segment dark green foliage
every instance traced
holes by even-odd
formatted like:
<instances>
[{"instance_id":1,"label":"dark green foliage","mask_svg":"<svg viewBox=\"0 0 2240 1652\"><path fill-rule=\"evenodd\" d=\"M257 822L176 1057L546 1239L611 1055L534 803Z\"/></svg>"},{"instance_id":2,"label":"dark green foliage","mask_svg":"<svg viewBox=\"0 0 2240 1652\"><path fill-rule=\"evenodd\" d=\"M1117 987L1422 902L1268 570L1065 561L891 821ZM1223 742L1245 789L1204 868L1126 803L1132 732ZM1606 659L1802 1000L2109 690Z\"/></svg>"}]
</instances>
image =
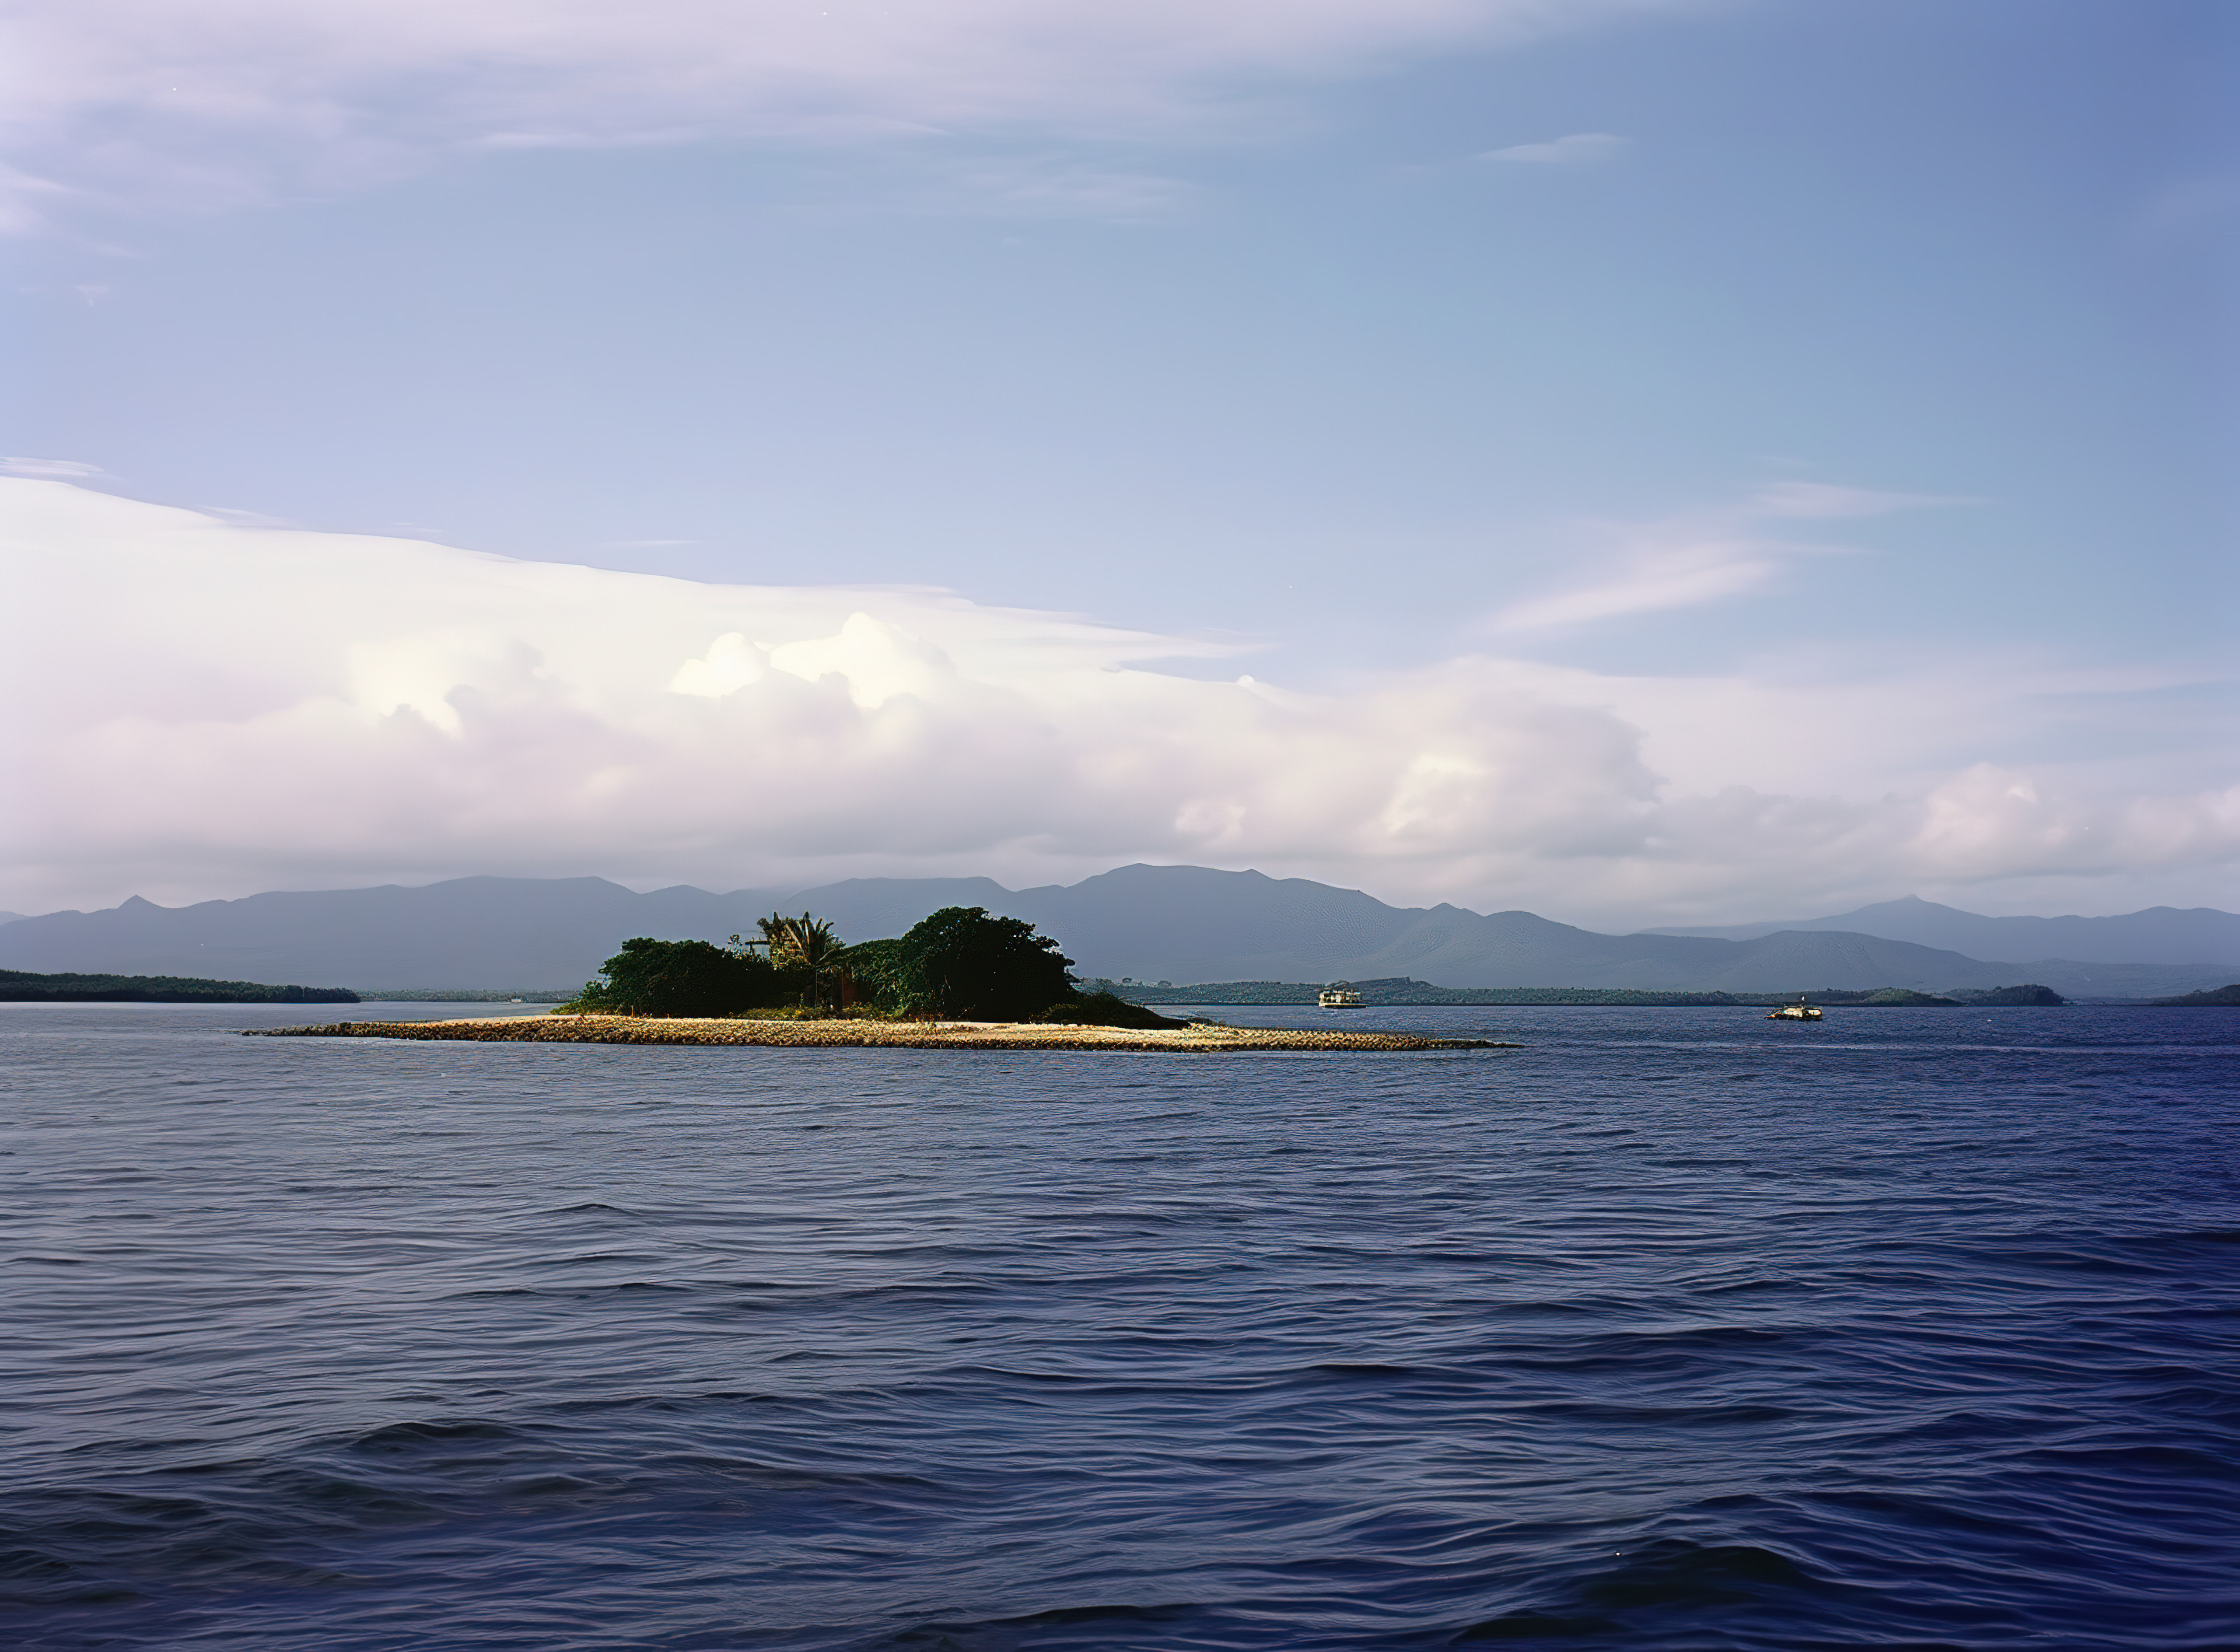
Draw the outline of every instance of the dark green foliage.
<instances>
[{"instance_id":1,"label":"dark green foliage","mask_svg":"<svg viewBox=\"0 0 2240 1652\"><path fill-rule=\"evenodd\" d=\"M1933 996L1906 989L1891 987L1875 990L1857 999L1858 1003L1868 1005L1887 1005L1904 1007L1955 1007L1961 1002L1956 998Z\"/></svg>"},{"instance_id":2,"label":"dark green foliage","mask_svg":"<svg viewBox=\"0 0 2240 1652\"><path fill-rule=\"evenodd\" d=\"M2031 983L1958 994L1963 1003L1980 1006L2058 1006L2066 1004L2069 1001L2043 984Z\"/></svg>"},{"instance_id":3,"label":"dark green foliage","mask_svg":"<svg viewBox=\"0 0 2240 1652\"><path fill-rule=\"evenodd\" d=\"M757 921L768 957L782 976L805 983L804 1002L813 1008L823 1005L827 978L837 969L845 949L830 922L816 919L806 911L797 919L777 914ZM735 949L739 948L739 936L732 936Z\"/></svg>"},{"instance_id":4,"label":"dark green foliage","mask_svg":"<svg viewBox=\"0 0 2240 1652\"><path fill-rule=\"evenodd\" d=\"M838 968L850 983L856 1003L890 1010L899 1009L903 998L902 968L908 953L903 941L898 937L864 942L848 948L841 956Z\"/></svg>"},{"instance_id":5,"label":"dark green foliage","mask_svg":"<svg viewBox=\"0 0 2240 1652\"><path fill-rule=\"evenodd\" d=\"M1075 996L1070 1001L1057 1003L1036 1014L1031 1019L1042 1023L1100 1026L1138 1029L1177 1029L1190 1025L1187 1021L1164 1016L1143 1005L1130 1003L1108 990Z\"/></svg>"},{"instance_id":6,"label":"dark green foliage","mask_svg":"<svg viewBox=\"0 0 2240 1652\"><path fill-rule=\"evenodd\" d=\"M76 974L45 975L0 969L0 1002L359 1003L358 994L343 989L320 989L197 978Z\"/></svg>"},{"instance_id":7,"label":"dark green foliage","mask_svg":"<svg viewBox=\"0 0 2240 1652\"><path fill-rule=\"evenodd\" d=\"M2178 1007L2240 1007L2240 983L2212 989L2206 989L2183 996L2153 1001L2157 1005Z\"/></svg>"},{"instance_id":8,"label":"dark green foliage","mask_svg":"<svg viewBox=\"0 0 2240 1652\"><path fill-rule=\"evenodd\" d=\"M991 916L984 908L950 907L932 913L902 937L896 983L900 1006L911 1012L976 1020L1021 1021L1075 997L1070 960L1059 953L1056 941L1040 935L1023 919Z\"/></svg>"},{"instance_id":9,"label":"dark green foliage","mask_svg":"<svg viewBox=\"0 0 2240 1652\"><path fill-rule=\"evenodd\" d=\"M601 965L604 981L589 983L574 1006L586 1011L655 1016L718 1016L769 1003L778 995L777 975L768 960L746 949L730 949L701 940L663 941L638 936L624 943L622 951Z\"/></svg>"}]
</instances>

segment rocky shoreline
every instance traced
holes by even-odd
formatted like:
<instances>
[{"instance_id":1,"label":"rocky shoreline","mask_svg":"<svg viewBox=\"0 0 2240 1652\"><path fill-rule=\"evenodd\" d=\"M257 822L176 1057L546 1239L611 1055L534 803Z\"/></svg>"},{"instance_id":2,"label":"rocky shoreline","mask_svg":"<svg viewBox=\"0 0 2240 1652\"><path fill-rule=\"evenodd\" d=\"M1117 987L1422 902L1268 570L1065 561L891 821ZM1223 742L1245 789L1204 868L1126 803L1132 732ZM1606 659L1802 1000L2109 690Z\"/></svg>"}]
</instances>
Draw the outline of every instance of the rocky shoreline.
<instances>
[{"instance_id":1,"label":"rocky shoreline","mask_svg":"<svg viewBox=\"0 0 2240 1652\"><path fill-rule=\"evenodd\" d=\"M245 1036L378 1038L445 1041L989 1049L1049 1049L1205 1053L1261 1051L1420 1051L1517 1048L1496 1041L1440 1038L1395 1033L1224 1027L1199 1023L1170 1030L1143 1030L1071 1025L997 1023L650 1019L619 1016L544 1016L423 1022L346 1022L323 1025L251 1029Z\"/></svg>"}]
</instances>

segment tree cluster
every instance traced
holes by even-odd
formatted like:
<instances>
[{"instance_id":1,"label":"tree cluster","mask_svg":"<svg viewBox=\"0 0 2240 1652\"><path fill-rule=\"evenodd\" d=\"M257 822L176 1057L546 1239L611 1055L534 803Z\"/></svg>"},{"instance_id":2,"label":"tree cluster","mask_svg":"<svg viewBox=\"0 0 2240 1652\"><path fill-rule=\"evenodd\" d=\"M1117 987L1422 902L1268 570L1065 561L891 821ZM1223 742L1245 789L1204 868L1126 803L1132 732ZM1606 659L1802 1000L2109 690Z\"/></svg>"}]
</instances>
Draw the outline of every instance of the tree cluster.
<instances>
[{"instance_id":1,"label":"tree cluster","mask_svg":"<svg viewBox=\"0 0 2240 1652\"><path fill-rule=\"evenodd\" d=\"M743 947L724 947L703 940L665 941L638 936L625 942L621 951L601 965L602 980L589 982L572 1006L585 1011L630 1016L716 1017L777 1003L783 992L770 960Z\"/></svg>"},{"instance_id":2,"label":"tree cluster","mask_svg":"<svg viewBox=\"0 0 2240 1652\"><path fill-rule=\"evenodd\" d=\"M1060 952L1057 943L1019 918L992 916L983 908L950 907L930 915L899 939L891 953L887 989L897 1010L949 1018L1019 1022L1076 997L1071 960Z\"/></svg>"},{"instance_id":3,"label":"tree cluster","mask_svg":"<svg viewBox=\"0 0 2240 1652\"><path fill-rule=\"evenodd\" d=\"M757 920L762 937L750 942L734 934L728 947L704 941L629 940L574 1002L577 1009L657 1016L719 1016L795 1001L808 1009L854 1003L892 1013L958 1019L1102 1021L1144 1014L1104 994L1083 997L1057 943L1020 919L992 916L983 908L951 907L933 913L902 936L845 946L830 923L806 914Z\"/></svg>"}]
</instances>

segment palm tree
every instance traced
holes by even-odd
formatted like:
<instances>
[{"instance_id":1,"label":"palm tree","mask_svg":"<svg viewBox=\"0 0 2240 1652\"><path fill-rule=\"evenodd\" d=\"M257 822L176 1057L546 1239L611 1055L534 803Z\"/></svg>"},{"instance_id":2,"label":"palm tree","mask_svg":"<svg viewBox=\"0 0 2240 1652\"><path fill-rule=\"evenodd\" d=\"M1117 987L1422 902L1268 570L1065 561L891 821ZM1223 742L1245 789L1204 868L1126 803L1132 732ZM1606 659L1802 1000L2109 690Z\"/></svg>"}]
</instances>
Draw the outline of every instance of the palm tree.
<instances>
[{"instance_id":1,"label":"palm tree","mask_svg":"<svg viewBox=\"0 0 2240 1652\"><path fill-rule=\"evenodd\" d=\"M757 920L774 963L795 963L809 970L811 1005L822 1008L821 981L823 974L837 963L844 948L830 921L816 920L806 911L797 918L775 913L769 918Z\"/></svg>"}]
</instances>

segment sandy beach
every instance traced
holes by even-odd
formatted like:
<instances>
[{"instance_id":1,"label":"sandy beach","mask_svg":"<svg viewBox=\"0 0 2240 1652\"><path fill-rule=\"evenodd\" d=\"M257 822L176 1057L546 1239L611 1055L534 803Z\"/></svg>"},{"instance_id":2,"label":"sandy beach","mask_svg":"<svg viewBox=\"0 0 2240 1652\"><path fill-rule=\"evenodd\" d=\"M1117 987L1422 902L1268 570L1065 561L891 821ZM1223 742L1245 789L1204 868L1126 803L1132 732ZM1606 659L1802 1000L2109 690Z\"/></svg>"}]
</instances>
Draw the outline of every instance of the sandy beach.
<instances>
[{"instance_id":1,"label":"sandy beach","mask_svg":"<svg viewBox=\"0 0 2240 1652\"><path fill-rule=\"evenodd\" d=\"M418 1022L359 1022L260 1030L257 1036L354 1037L463 1041L991 1049L1032 1049L1153 1052L1396 1051L1515 1048L1495 1041L1437 1038L1392 1033L1222 1027L1202 1024L1155 1030L985 1022L776 1021L540 1015L529 1016Z\"/></svg>"}]
</instances>

